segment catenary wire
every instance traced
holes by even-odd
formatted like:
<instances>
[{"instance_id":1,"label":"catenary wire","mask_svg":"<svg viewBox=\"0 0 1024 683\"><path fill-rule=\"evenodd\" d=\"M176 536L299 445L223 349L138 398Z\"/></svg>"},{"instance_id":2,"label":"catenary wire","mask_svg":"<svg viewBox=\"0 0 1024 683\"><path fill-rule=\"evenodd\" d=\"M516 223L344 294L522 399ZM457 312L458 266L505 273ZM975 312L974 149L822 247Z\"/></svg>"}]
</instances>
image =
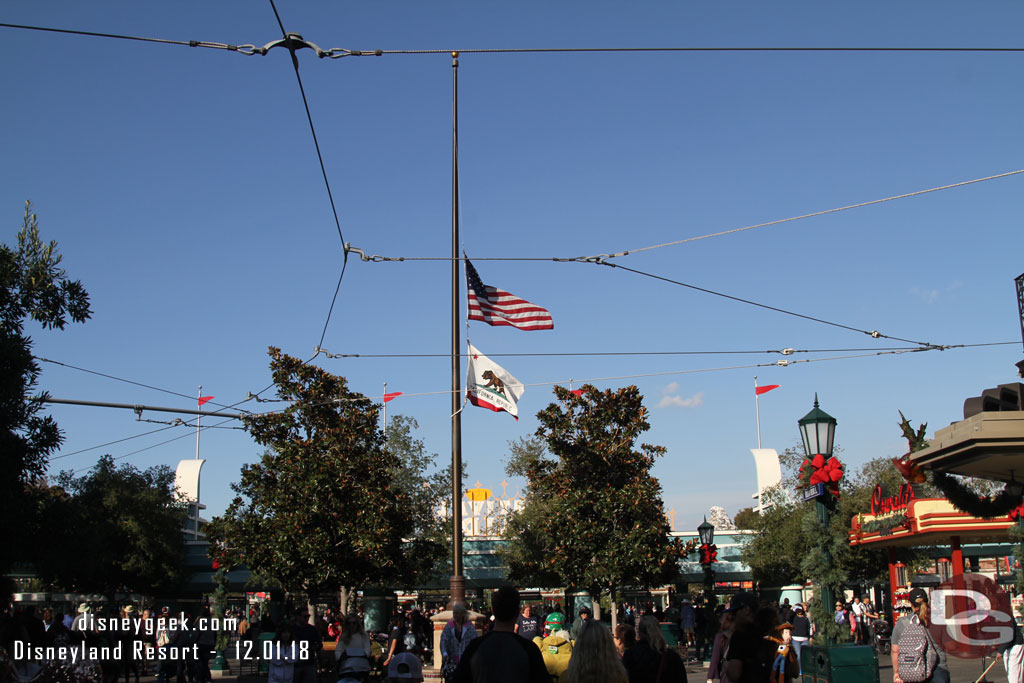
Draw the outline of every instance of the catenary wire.
<instances>
[{"instance_id":1,"label":"catenary wire","mask_svg":"<svg viewBox=\"0 0 1024 683\"><path fill-rule=\"evenodd\" d=\"M343 262L335 290L323 328L319 345L324 341L348 262L348 253L336 206L308 102L299 70L299 63L295 53L295 46L290 40L274 1L269 0L272 9L283 36L285 46L289 51L300 93L306 114L315 149L338 235L342 245Z\"/></svg>"},{"instance_id":2,"label":"catenary wire","mask_svg":"<svg viewBox=\"0 0 1024 683\"><path fill-rule=\"evenodd\" d=\"M190 40L185 41L99 32L15 24L7 23L0 23L0 27L36 31L106 38L194 47L212 48L238 52L245 54L253 54L252 50L256 49L256 45L236 45L206 41Z\"/></svg>"},{"instance_id":3,"label":"catenary wire","mask_svg":"<svg viewBox=\"0 0 1024 683\"><path fill-rule=\"evenodd\" d=\"M584 262L597 261L660 248L682 244L785 223L912 197L1016 175L1024 173L1024 169L1017 170L925 189L863 202L750 225L640 248L595 256L567 257L496 257L474 256L472 261L579 261ZM410 256L390 257L377 255L367 256L362 251L348 247L352 251L359 253L362 261L373 262L438 261L452 261L452 256L435 257L424 257ZM465 256L458 260L468 260Z\"/></svg>"},{"instance_id":4,"label":"catenary wire","mask_svg":"<svg viewBox=\"0 0 1024 683\"><path fill-rule=\"evenodd\" d=\"M933 348L947 348L943 345L938 345L931 343L897 337L881 333L876 330L871 331L803 314L737 297L665 277L630 268L620 264L603 261L594 261L598 265L602 265L623 270L646 277L662 281L761 308L839 328L857 332L876 338L883 338Z\"/></svg>"},{"instance_id":5,"label":"catenary wire","mask_svg":"<svg viewBox=\"0 0 1024 683\"><path fill-rule=\"evenodd\" d=\"M63 453L59 455L48 458L49 462L69 457L82 453L102 448L120 443L171 429L176 425L162 427L138 434L111 441L101 444L67 453Z\"/></svg>"},{"instance_id":6,"label":"catenary wire","mask_svg":"<svg viewBox=\"0 0 1024 683\"><path fill-rule=\"evenodd\" d=\"M1024 48L1006 47L876 46L695 46L687 47L675 46L671 47L514 48L425 49L357 50L334 48L322 51L317 56L337 58L352 56L413 55L448 54L454 51L467 54L589 53L728 52L947 52L1007 53L1024 52ZM178 40L81 30L6 23L0 23L0 27L24 30L56 33L184 46L223 49L249 55L266 53L254 45L240 45L192 40Z\"/></svg>"},{"instance_id":7,"label":"catenary wire","mask_svg":"<svg viewBox=\"0 0 1024 683\"><path fill-rule=\"evenodd\" d=\"M195 396L182 393L123 378L97 371L84 368L58 361L37 356L32 356L36 360L52 364L98 376L168 394L185 398L192 400L196 400ZM229 407L211 400L207 403L224 408ZM250 412L243 409L243 412Z\"/></svg>"},{"instance_id":8,"label":"catenary wire","mask_svg":"<svg viewBox=\"0 0 1024 683\"><path fill-rule=\"evenodd\" d=\"M528 352L488 353L487 357L596 357L619 356L675 356L698 355L742 355L775 354L788 355L806 353L830 353L874 351L911 351L920 350L920 346L912 347L874 347L823 349L799 349L731 350L669 351L619 351L597 352ZM395 353L381 354L333 353L321 348L320 352L329 359L362 358L370 359L379 358L429 358L450 357L451 353ZM1017 345L1018 341L973 344L943 345L940 349L962 348L986 346ZM459 356L466 357L472 354L463 353Z\"/></svg>"},{"instance_id":9,"label":"catenary wire","mask_svg":"<svg viewBox=\"0 0 1024 683\"><path fill-rule=\"evenodd\" d=\"M787 367L791 365L823 361L854 359L888 355L898 355L931 351L940 351L958 348L966 348L973 345L958 345L954 346L922 346L840 356L800 359L784 359L763 363L651 373L590 378L572 378L565 380L531 383L524 383L524 387L549 386L566 383L570 381L575 383L604 381L618 379L628 379L703 373L732 370L768 367ZM318 402L309 405L314 406L345 402L357 402L383 400L384 396L363 396L358 398L344 399L334 399L330 401ZM403 392L401 398L444 395L451 395L452 389L423 392ZM257 414L253 417L259 417L281 413L288 409L280 409ZM980 344L976 346L983 346L991 344ZM993 344L1005 344L1001 342ZM1018 342L1008 342L1014 344Z\"/></svg>"},{"instance_id":10,"label":"catenary wire","mask_svg":"<svg viewBox=\"0 0 1024 683\"><path fill-rule=\"evenodd\" d=\"M192 431L155 444L112 458L114 462L160 446L185 438L192 436ZM218 427L232 420L228 419L212 425L199 427L200 431ZM93 469L97 465L93 465L86 467L77 469L71 472L72 475Z\"/></svg>"},{"instance_id":11,"label":"catenary wire","mask_svg":"<svg viewBox=\"0 0 1024 683\"><path fill-rule=\"evenodd\" d=\"M829 214L843 211L926 194L1020 174L1024 173L1024 169L1012 171L936 187L845 206L757 224L753 225L664 243L620 252L608 256L614 257L672 246L695 241L732 234L736 233Z\"/></svg>"}]
</instances>

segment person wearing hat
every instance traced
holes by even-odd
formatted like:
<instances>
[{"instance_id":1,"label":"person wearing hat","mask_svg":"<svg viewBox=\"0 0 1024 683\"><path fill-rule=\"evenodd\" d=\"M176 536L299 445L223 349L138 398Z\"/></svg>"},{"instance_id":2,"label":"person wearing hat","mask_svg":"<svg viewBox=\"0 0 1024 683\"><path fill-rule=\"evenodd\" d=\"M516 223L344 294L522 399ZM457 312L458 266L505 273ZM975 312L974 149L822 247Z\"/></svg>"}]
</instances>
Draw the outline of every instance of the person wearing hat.
<instances>
[{"instance_id":1,"label":"person wearing hat","mask_svg":"<svg viewBox=\"0 0 1024 683\"><path fill-rule=\"evenodd\" d=\"M387 668L387 681L390 683L401 681L411 681L420 683L423 681L422 666L418 657L410 652L404 652L393 655Z\"/></svg>"},{"instance_id":2,"label":"person wearing hat","mask_svg":"<svg viewBox=\"0 0 1024 683\"><path fill-rule=\"evenodd\" d=\"M911 589L908 598L912 611L910 616L899 619L893 629L891 643L891 654L893 669L893 683L902 683L898 667L899 641L911 619L918 619L927 631L930 624L930 608L928 594L920 587ZM934 649L938 657L938 662L928 681L930 683L950 683L950 675L945 651L936 645L929 634L929 647Z\"/></svg>"},{"instance_id":3,"label":"person wearing hat","mask_svg":"<svg viewBox=\"0 0 1024 683\"><path fill-rule=\"evenodd\" d=\"M578 619L573 624L571 630L571 637L573 641L575 641L582 629L592 617L592 612L590 607L584 605L579 608L578 615Z\"/></svg>"},{"instance_id":4,"label":"person wearing hat","mask_svg":"<svg viewBox=\"0 0 1024 683\"><path fill-rule=\"evenodd\" d=\"M564 629L565 618L562 613L555 611L546 616L544 626L544 638L536 637L533 641L541 652L544 665L551 678L563 683L568 679L568 665L572 655L573 648L570 633Z\"/></svg>"},{"instance_id":5,"label":"person wearing hat","mask_svg":"<svg viewBox=\"0 0 1024 683\"><path fill-rule=\"evenodd\" d=\"M725 675L731 683L758 683L767 682L774 658L774 648L767 648L765 637L768 633L757 625L754 618L760 607L759 600L752 592L739 592L733 596L727 609L734 617L734 631L731 637L724 670ZM777 612L771 608L774 613L777 621Z\"/></svg>"}]
</instances>

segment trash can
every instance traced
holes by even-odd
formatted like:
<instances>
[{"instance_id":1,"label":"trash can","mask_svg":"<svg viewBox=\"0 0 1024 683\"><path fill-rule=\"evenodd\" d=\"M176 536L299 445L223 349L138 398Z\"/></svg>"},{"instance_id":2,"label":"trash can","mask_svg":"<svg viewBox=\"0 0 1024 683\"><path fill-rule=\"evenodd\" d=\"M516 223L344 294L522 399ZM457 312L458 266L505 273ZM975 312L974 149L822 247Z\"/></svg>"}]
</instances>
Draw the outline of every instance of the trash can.
<instances>
[{"instance_id":1,"label":"trash can","mask_svg":"<svg viewBox=\"0 0 1024 683\"><path fill-rule=\"evenodd\" d=\"M681 638L681 631L678 623L668 622L660 622L660 628L662 635L665 640L668 647L674 648L679 645Z\"/></svg>"},{"instance_id":2,"label":"trash can","mask_svg":"<svg viewBox=\"0 0 1024 683\"><path fill-rule=\"evenodd\" d=\"M818 646L803 646L801 653L802 683L880 683L877 655L871 646L846 644L848 645Z\"/></svg>"}]
</instances>

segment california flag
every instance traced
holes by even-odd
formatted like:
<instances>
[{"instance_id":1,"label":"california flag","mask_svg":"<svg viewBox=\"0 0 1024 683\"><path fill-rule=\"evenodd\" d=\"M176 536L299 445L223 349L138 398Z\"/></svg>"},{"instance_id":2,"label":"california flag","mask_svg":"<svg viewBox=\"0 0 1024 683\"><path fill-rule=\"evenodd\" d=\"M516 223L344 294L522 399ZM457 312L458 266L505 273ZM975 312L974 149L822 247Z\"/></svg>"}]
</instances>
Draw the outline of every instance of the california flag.
<instances>
[{"instance_id":1,"label":"california flag","mask_svg":"<svg viewBox=\"0 0 1024 683\"><path fill-rule=\"evenodd\" d=\"M504 411L509 413L518 420L517 403L524 391L524 385L506 370L489 359L469 343L469 359L467 375L467 398L474 405L492 410L496 412Z\"/></svg>"}]
</instances>

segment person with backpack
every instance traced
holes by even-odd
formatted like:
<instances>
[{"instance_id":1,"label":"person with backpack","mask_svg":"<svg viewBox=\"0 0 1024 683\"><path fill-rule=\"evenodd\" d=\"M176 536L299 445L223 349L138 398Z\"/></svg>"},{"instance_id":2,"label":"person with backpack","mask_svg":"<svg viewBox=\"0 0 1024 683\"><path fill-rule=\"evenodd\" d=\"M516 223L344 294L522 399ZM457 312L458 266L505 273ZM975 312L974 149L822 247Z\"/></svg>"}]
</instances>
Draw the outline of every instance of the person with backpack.
<instances>
[{"instance_id":1,"label":"person with backpack","mask_svg":"<svg viewBox=\"0 0 1024 683\"><path fill-rule=\"evenodd\" d=\"M938 647L928 631L930 620L928 595L922 588L915 588L911 590L908 598L912 608L911 614L898 620L893 630L891 651L894 683L950 683L950 675L947 663L946 653Z\"/></svg>"},{"instance_id":2,"label":"person with backpack","mask_svg":"<svg viewBox=\"0 0 1024 683\"><path fill-rule=\"evenodd\" d=\"M335 647L336 673L338 680L361 681L366 681L371 670L370 657L372 648L369 636L365 632L362 621L356 613L352 612L344 617L338 640Z\"/></svg>"}]
</instances>

